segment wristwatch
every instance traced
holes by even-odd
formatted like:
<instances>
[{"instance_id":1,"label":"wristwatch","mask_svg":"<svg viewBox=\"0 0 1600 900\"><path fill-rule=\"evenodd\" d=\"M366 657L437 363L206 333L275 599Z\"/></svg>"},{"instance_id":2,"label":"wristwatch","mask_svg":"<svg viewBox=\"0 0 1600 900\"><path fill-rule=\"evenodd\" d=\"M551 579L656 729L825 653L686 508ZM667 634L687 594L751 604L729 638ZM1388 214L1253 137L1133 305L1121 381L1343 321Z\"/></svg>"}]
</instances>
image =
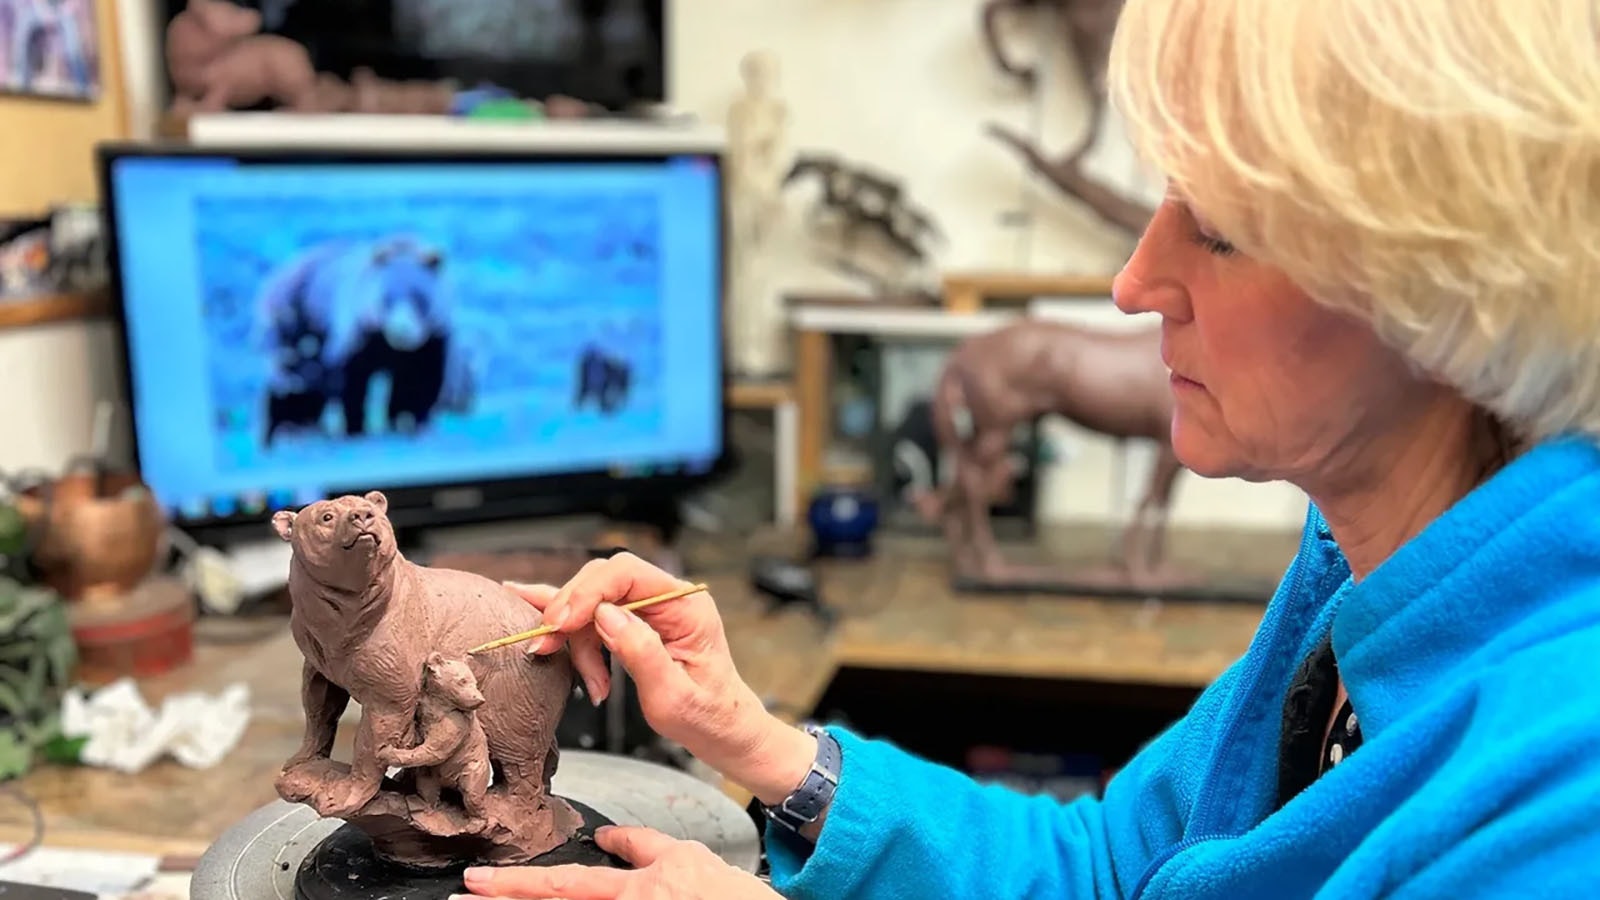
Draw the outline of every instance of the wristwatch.
<instances>
[{"instance_id":1,"label":"wristwatch","mask_svg":"<svg viewBox=\"0 0 1600 900\"><path fill-rule=\"evenodd\" d=\"M808 772L796 789L776 807L764 806L764 812L770 820L798 834L801 828L817 821L832 799L838 784L842 760L842 749L833 734L813 723L806 723L803 730L817 739L817 754Z\"/></svg>"}]
</instances>

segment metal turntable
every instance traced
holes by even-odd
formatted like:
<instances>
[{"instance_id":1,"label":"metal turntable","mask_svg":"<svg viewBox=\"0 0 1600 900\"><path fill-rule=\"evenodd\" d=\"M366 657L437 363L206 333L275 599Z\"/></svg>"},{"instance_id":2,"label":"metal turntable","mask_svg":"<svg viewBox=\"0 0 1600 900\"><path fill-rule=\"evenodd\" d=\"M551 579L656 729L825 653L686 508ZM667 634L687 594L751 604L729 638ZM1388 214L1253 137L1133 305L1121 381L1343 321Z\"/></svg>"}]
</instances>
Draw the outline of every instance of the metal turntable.
<instances>
[{"instance_id":1,"label":"metal turntable","mask_svg":"<svg viewBox=\"0 0 1600 900\"><path fill-rule=\"evenodd\" d=\"M221 836L203 855L191 880L191 900L306 900L310 897L442 899L460 890L459 873L417 874L389 871L376 878L358 876L353 868L346 876L351 886L340 886L339 866L373 866L370 860L345 861L344 847L360 837L340 820L321 818L307 806L277 800L255 811ZM700 841L732 865L756 873L761 859L760 831L746 810L714 786L670 766L606 753L563 749L551 789L585 814L585 830L606 823L649 826L671 836Z\"/></svg>"}]
</instances>

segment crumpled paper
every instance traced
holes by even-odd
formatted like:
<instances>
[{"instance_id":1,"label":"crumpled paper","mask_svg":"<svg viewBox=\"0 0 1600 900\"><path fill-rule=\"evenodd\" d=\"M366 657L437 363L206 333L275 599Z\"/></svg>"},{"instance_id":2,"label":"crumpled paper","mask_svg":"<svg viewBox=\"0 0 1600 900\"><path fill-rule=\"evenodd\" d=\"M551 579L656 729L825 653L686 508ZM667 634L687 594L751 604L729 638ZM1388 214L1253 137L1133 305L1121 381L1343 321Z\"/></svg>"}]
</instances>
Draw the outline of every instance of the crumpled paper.
<instances>
[{"instance_id":1,"label":"crumpled paper","mask_svg":"<svg viewBox=\"0 0 1600 900\"><path fill-rule=\"evenodd\" d=\"M168 695L157 712L146 703L133 680L125 677L87 696L79 689L70 690L63 698L61 725L65 738L88 738L79 754L81 763L131 773L139 772L166 755L191 768L210 768L236 747L250 719L250 699L247 685L233 684L214 696L191 692Z\"/></svg>"}]
</instances>

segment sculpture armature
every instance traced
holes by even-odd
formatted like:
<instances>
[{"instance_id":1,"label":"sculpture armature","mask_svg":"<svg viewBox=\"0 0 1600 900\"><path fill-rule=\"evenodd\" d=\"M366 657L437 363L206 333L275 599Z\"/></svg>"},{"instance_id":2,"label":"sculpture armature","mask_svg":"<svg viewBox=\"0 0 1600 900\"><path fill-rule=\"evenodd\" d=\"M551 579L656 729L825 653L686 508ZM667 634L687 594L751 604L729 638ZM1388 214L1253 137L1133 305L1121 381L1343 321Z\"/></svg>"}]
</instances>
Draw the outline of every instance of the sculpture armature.
<instances>
[{"instance_id":1,"label":"sculpture armature","mask_svg":"<svg viewBox=\"0 0 1600 900\"><path fill-rule=\"evenodd\" d=\"M948 357L932 398L933 427L942 451L952 459L953 477L945 487L918 497L917 506L926 517L941 520L958 570L995 583L1022 576L1002 558L990 523L990 506L1011 482L1008 450L1016 427L1055 413L1085 428L1116 439L1143 438L1156 442L1158 454L1144 495L1121 540L1115 564L1117 578L1125 587L1163 587L1173 576L1163 565L1166 518L1176 478L1184 470L1172 450L1170 435L1172 400L1167 370L1160 356L1160 330L1101 331L1071 324L1030 318L963 341Z\"/></svg>"},{"instance_id":2,"label":"sculpture armature","mask_svg":"<svg viewBox=\"0 0 1600 900\"><path fill-rule=\"evenodd\" d=\"M383 493L345 496L274 514L273 529L293 547L289 584L292 634L304 657L302 698L307 723L303 744L287 763L275 786L284 799L309 805L323 816L342 818L371 835L378 857L422 869L469 862L504 864L526 862L566 842L581 826L579 813L548 790L558 759L554 734L571 691L573 672L568 655L532 656L515 646L468 657L468 649L495 638L537 627L541 614L504 586L472 573L418 566L398 552ZM401 749L427 745L439 718L442 664L431 680L423 674L434 657L464 661L484 700L470 714L482 731L494 784L484 792L477 816L444 793L435 800L421 795L415 769L388 780L385 760ZM352 698L363 710L349 764L330 759L339 719ZM456 762L471 763L471 740L457 750Z\"/></svg>"}]
</instances>

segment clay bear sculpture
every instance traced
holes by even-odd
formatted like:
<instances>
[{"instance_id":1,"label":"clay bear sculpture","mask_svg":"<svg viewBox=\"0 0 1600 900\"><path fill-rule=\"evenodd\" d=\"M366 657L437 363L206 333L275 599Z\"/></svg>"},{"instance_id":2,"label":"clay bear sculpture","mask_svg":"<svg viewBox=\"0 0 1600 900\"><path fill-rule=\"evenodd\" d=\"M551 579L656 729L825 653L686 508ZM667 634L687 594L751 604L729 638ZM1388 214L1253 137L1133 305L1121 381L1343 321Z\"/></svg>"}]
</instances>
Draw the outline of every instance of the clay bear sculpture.
<instances>
[{"instance_id":1,"label":"clay bear sculpture","mask_svg":"<svg viewBox=\"0 0 1600 900\"><path fill-rule=\"evenodd\" d=\"M423 674L423 693L418 705L416 725L420 733L419 743L412 747L380 747L377 756L384 765L415 769L416 791L426 804L439 805L444 787L457 791L469 816L479 823L486 815L485 801L491 773L487 738L475 712L485 701L467 659L448 659L436 652L429 655Z\"/></svg>"},{"instance_id":2,"label":"clay bear sculpture","mask_svg":"<svg viewBox=\"0 0 1600 900\"><path fill-rule=\"evenodd\" d=\"M424 665L435 652L446 659L465 659L473 646L539 626L542 615L505 586L475 574L415 565L399 552L382 492L361 496L344 496L273 515L273 529L293 547L290 572L291 633L304 657L302 699L307 724L302 746L286 763L275 787L285 800L306 803L323 816L342 818L370 834L379 857L411 867L441 867L467 862L502 864L526 862L566 842L579 828L582 818L567 802L548 793L558 759L556 733L575 675L566 652L535 657L516 645L470 657L475 679L484 699L473 714L483 731L494 781L484 798L481 822L455 804L426 802L403 782L389 781L378 749L416 745L418 712L427 706ZM340 717L353 698L363 710L349 765L330 759Z\"/></svg>"}]
</instances>

